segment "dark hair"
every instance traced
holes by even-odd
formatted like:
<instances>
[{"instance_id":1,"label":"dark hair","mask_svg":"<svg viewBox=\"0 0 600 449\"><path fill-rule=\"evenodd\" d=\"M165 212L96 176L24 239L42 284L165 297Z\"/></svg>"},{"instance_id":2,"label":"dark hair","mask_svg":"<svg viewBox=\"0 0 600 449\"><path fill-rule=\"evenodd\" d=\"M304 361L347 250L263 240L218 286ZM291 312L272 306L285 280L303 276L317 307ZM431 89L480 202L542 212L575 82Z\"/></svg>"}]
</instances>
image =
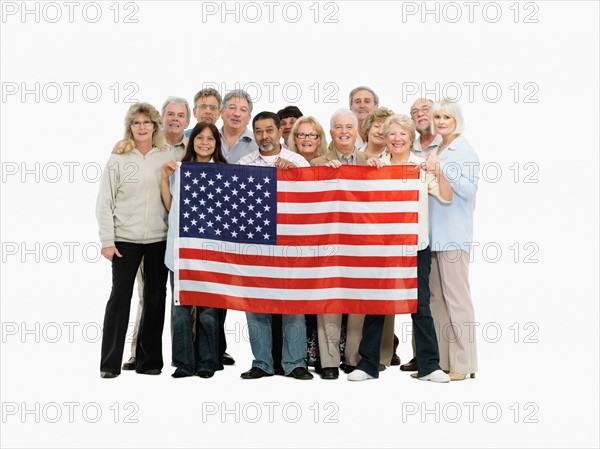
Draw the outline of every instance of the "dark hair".
<instances>
[{"instance_id":1,"label":"dark hair","mask_svg":"<svg viewBox=\"0 0 600 449\"><path fill-rule=\"evenodd\" d=\"M217 128L214 124L207 122L201 122L196 124L191 133L189 138L184 157L182 158L182 162L195 162L196 158L196 153L194 147L194 141L197 135L201 133L204 129L209 128L211 131L215 140L215 149L212 158L215 163L228 163L224 156L221 149L221 140L219 132Z\"/></svg>"},{"instance_id":2,"label":"dark hair","mask_svg":"<svg viewBox=\"0 0 600 449\"><path fill-rule=\"evenodd\" d=\"M278 111L277 114L281 120L292 117L295 118L299 118L303 116L303 115L299 108L295 106L290 105Z\"/></svg>"},{"instance_id":3,"label":"dark hair","mask_svg":"<svg viewBox=\"0 0 600 449\"><path fill-rule=\"evenodd\" d=\"M274 122L276 127L279 128L281 127L281 122L280 117L276 114L272 112L268 111L265 111L261 112L255 116L252 122L253 130L255 125L255 124L258 120L273 119Z\"/></svg>"}]
</instances>

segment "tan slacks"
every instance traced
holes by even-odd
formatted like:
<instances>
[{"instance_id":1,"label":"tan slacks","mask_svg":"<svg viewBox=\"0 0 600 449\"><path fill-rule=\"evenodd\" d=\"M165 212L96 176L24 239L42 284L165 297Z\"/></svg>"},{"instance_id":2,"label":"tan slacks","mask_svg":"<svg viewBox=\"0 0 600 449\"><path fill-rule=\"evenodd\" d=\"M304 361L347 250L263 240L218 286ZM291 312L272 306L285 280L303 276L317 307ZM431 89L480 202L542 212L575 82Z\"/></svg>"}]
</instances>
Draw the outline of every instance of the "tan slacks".
<instances>
[{"instance_id":1,"label":"tan slacks","mask_svg":"<svg viewBox=\"0 0 600 449\"><path fill-rule=\"evenodd\" d=\"M478 368L475 329L475 318L473 304L471 299L469 283L469 254L461 250L432 252L432 262L429 283L431 294L431 310L436 329L440 358L440 365L443 370L448 370L453 373L467 374L476 372Z\"/></svg>"}]
</instances>

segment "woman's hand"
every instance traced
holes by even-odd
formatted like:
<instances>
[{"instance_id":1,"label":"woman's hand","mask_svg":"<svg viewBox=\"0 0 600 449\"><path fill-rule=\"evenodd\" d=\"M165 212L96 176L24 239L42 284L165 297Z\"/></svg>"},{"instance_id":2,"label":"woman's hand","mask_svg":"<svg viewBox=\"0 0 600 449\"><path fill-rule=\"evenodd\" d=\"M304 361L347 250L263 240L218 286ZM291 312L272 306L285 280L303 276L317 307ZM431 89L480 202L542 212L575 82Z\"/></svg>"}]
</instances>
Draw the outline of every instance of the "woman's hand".
<instances>
[{"instance_id":1,"label":"woman's hand","mask_svg":"<svg viewBox=\"0 0 600 449\"><path fill-rule=\"evenodd\" d=\"M440 160L438 155L434 152L429 152L426 157L426 161L423 163L421 168L428 173L433 173L437 174L440 170Z\"/></svg>"},{"instance_id":2,"label":"woman's hand","mask_svg":"<svg viewBox=\"0 0 600 449\"><path fill-rule=\"evenodd\" d=\"M164 163L161 168L161 177L164 179L168 179L173 173L177 168L178 165L176 161L171 161Z\"/></svg>"},{"instance_id":3,"label":"woman's hand","mask_svg":"<svg viewBox=\"0 0 600 449\"><path fill-rule=\"evenodd\" d=\"M109 246L111 247L106 247L101 249L101 253L103 257L104 257L110 261L112 261L114 256L116 255L118 257L122 257L121 253L120 253L116 247L117 246Z\"/></svg>"}]
</instances>

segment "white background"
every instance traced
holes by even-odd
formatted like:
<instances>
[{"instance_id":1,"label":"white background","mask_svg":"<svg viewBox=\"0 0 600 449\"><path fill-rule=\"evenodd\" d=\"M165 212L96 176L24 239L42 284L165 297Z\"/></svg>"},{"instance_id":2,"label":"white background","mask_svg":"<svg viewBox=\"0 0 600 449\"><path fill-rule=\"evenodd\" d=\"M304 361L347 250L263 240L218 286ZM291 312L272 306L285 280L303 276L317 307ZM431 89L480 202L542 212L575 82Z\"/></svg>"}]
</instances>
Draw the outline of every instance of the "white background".
<instances>
[{"instance_id":1,"label":"white background","mask_svg":"<svg viewBox=\"0 0 600 449\"><path fill-rule=\"evenodd\" d=\"M226 3L231 12L222 18L223 3L191 2L72 3L2 2L1 61L2 256L1 325L2 447L366 447L511 447L598 447L598 433L598 2L547 2L454 3L388 2L273 3L271 19L267 3ZM238 363L209 379L171 379L168 323L164 335L166 366L161 377L141 376L127 371L111 382L99 378L100 343L96 338L110 290L110 264L97 258L97 227L94 212L98 186L96 168L105 164L114 143L122 137L122 122L130 100L148 101L159 107L169 94L188 97L212 82L223 92L243 86L256 98L254 113L295 104L327 125L335 109L348 106L347 94L355 85L368 84L380 95L380 104L405 114L416 97L460 94L466 122L466 136L478 153L484 168L477 199L471 283L476 312L480 370L476 379L442 385L416 381L395 367L382 373L379 380L354 384L345 380L302 382L280 377L251 381L242 381L238 375L250 367L251 355L242 312L230 312L227 322L229 350ZM403 363L412 356L407 316L399 316L396 326ZM422 16L423 8L438 12ZM24 6L35 12L22 16Z\"/></svg>"}]
</instances>

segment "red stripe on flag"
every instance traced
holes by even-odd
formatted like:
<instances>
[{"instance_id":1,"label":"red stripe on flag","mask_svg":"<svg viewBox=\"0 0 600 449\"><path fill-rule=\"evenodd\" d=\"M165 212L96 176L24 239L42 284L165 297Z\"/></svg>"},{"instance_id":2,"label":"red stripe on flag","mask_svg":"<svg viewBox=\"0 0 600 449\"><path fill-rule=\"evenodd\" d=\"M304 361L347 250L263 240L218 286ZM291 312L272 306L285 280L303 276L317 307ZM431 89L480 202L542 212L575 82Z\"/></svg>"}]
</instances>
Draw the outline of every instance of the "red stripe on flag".
<instances>
[{"instance_id":1,"label":"red stripe on flag","mask_svg":"<svg viewBox=\"0 0 600 449\"><path fill-rule=\"evenodd\" d=\"M291 278L289 279L281 278L250 276L234 276L227 274L196 270L181 269L179 273L179 280L187 280L209 282L220 284L247 287L252 287L276 289L313 289L336 288L370 289L374 288L381 289L416 289L418 283L416 278L387 278L382 279L338 277L332 278Z\"/></svg>"},{"instance_id":2,"label":"red stripe on flag","mask_svg":"<svg viewBox=\"0 0 600 449\"><path fill-rule=\"evenodd\" d=\"M208 261L232 264L269 267L285 267L290 266L297 268L325 267L330 266L357 267L415 267L417 263L417 256L412 256L381 257L377 256L351 256L333 255L318 256L314 251L304 255L290 250L290 255L286 257L271 255L264 256L251 254L231 253L205 249L179 248L179 259L190 259L200 261Z\"/></svg>"},{"instance_id":3,"label":"red stripe on flag","mask_svg":"<svg viewBox=\"0 0 600 449\"><path fill-rule=\"evenodd\" d=\"M242 298L235 296L187 291L181 291L179 297L180 305L197 305L246 311L258 313L303 314L321 314L336 313L369 314L375 312L379 314L400 314L415 313L417 309L417 299L389 301L367 300L353 300L342 298L333 298L326 300L268 300L260 298Z\"/></svg>"},{"instance_id":4,"label":"red stripe on flag","mask_svg":"<svg viewBox=\"0 0 600 449\"><path fill-rule=\"evenodd\" d=\"M333 245L337 244L358 246L363 245L416 245L418 242L418 235L414 234L378 235L362 235L340 234L327 234L323 235L297 236L291 236L277 235L277 245L299 246L304 245L309 241L311 245Z\"/></svg>"},{"instance_id":5,"label":"red stripe on flag","mask_svg":"<svg viewBox=\"0 0 600 449\"><path fill-rule=\"evenodd\" d=\"M359 191L337 190L330 190L321 192L277 192L277 201L287 203L317 203L333 201L358 202L385 202L408 201L418 201L419 194L418 190L378 191Z\"/></svg>"},{"instance_id":6,"label":"red stripe on flag","mask_svg":"<svg viewBox=\"0 0 600 449\"><path fill-rule=\"evenodd\" d=\"M400 212L361 214L346 212L330 212L328 213L300 214L289 214L279 213L277 216L277 224L309 224L332 223L332 222L341 223L371 224L392 223L418 223L418 213Z\"/></svg>"},{"instance_id":7,"label":"red stripe on flag","mask_svg":"<svg viewBox=\"0 0 600 449\"><path fill-rule=\"evenodd\" d=\"M286 170L277 170L277 179L281 181L292 182L334 182L339 179L354 180L409 179L418 179L420 176L420 170L413 165L385 166L378 170L374 167L356 166L344 165L344 170L336 169L324 166L305 168L293 168Z\"/></svg>"}]
</instances>

